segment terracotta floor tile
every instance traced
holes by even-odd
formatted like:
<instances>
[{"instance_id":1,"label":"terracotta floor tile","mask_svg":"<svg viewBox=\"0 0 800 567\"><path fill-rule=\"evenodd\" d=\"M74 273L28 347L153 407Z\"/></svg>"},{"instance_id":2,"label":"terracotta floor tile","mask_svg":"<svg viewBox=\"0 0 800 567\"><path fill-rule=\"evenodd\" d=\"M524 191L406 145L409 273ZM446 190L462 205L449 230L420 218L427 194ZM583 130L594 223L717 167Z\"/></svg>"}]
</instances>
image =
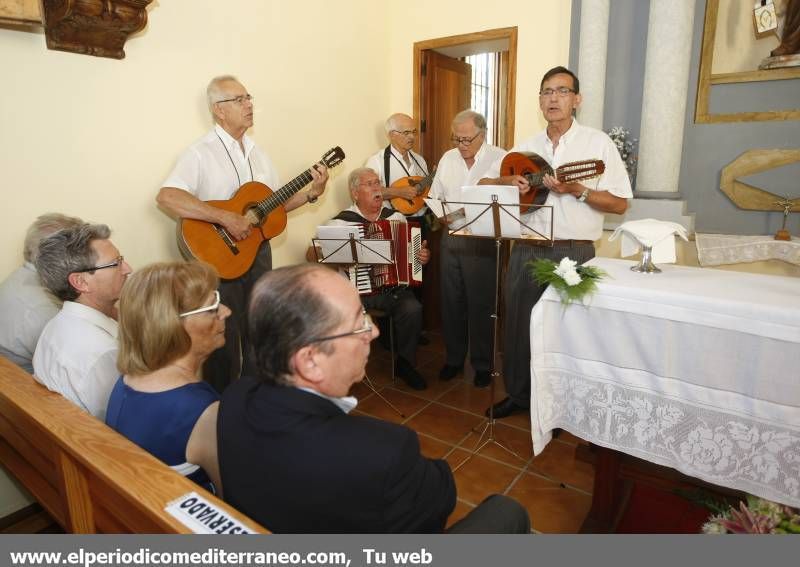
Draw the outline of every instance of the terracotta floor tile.
<instances>
[{"instance_id":1,"label":"terracotta floor tile","mask_svg":"<svg viewBox=\"0 0 800 567\"><path fill-rule=\"evenodd\" d=\"M533 455L532 440L529 432L518 428L509 426L496 422L494 430L495 439L501 444L517 453L522 458L518 458L494 443L489 443L481 450L479 454L499 460L514 467L523 468ZM478 443L481 433L484 433L482 442L487 440L489 432L484 432L482 427L480 431L472 433L469 438L460 444L460 448L473 450Z\"/></svg>"},{"instance_id":2,"label":"terracotta floor tile","mask_svg":"<svg viewBox=\"0 0 800 567\"><path fill-rule=\"evenodd\" d=\"M489 388L482 389L474 387L471 380L457 378L450 381L455 386L436 400L441 404L448 405L483 416L485 411L489 404ZM504 397L504 394L495 391L495 401L498 401Z\"/></svg>"},{"instance_id":3,"label":"terracotta floor tile","mask_svg":"<svg viewBox=\"0 0 800 567\"><path fill-rule=\"evenodd\" d=\"M570 488L562 488L559 484L526 472L514 485L508 494L527 508L534 531L545 533L577 533L591 506L591 496Z\"/></svg>"},{"instance_id":4,"label":"terracotta floor tile","mask_svg":"<svg viewBox=\"0 0 800 567\"><path fill-rule=\"evenodd\" d=\"M442 382L438 380L438 371L431 366L424 366L417 369L427 382L427 389L419 391L411 389L402 379L398 378L393 387L401 391L429 400L435 400L454 387L454 384L447 382Z\"/></svg>"},{"instance_id":5,"label":"terracotta floor tile","mask_svg":"<svg viewBox=\"0 0 800 567\"><path fill-rule=\"evenodd\" d=\"M456 502L454 510L448 518L446 525L447 529L448 528L458 521L464 517L475 508L475 506L462 501L459 498Z\"/></svg>"},{"instance_id":6,"label":"terracotta floor tile","mask_svg":"<svg viewBox=\"0 0 800 567\"><path fill-rule=\"evenodd\" d=\"M359 410L369 415L393 422L400 423L405 421L431 402L418 397L413 396L393 388L384 387L379 389L379 392L404 415L400 415L393 409L378 395L374 393L358 405Z\"/></svg>"},{"instance_id":7,"label":"terracotta floor tile","mask_svg":"<svg viewBox=\"0 0 800 567\"><path fill-rule=\"evenodd\" d=\"M516 477L522 474L520 470L498 462L476 455L470 459L454 473L457 489L458 498L477 505L490 495L504 492ZM469 452L458 449L446 457L452 468L456 467L468 457Z\"/></svg>"},{"instance_id":8,"label":"terracotta floor tile","mask_svg":"<svg viewBox=\"0 0 800 567\"><path fill-rule=\"evenodd\" d=\"M418 437L420 445L421 453L428 458L438 459L442 458L454 449L454 445L448 444L424 434L418 433Z\"/></svg>"},{"instance_id":9,"label":"terracotta floor tile","mask_svg":"<svg viewBox=\"0 0 800 567\"><path fill-rule=\"evenodd\" d=\"M526 411L526 412L512 414L511 416L498 420L501 423L514 426L523 429L530 431L531 427L530 420L530 413Z\"/></svg>"},{"instance_id":10,"label":"terracotta floor tile","mask_svg":"<svg viewBox=\"0 0 800 567\"><path fill-rule=\"evenodd\" d=\"M453 444L457 444L480 422L480 418L474 415L440 405L436 403L432 403L421 411L418 415L409 420L406 424L418 432L426 434L443 441Z\"/></svg>"},{"instance_id":11,"label":"terracotta floor tile","mask_svg":"<svg viewBox=\"0 0 800 567\"><path fill-rule=\"evenodd\" d=\"M566 484L587 492L591 493L593 489L594 477L594 466L590 463L575 458L576 446L561 442L557 440L552 440L541 454L533 458L528 467L530 471L540 473L557 482Z\"/></svg>"}]
</instances>

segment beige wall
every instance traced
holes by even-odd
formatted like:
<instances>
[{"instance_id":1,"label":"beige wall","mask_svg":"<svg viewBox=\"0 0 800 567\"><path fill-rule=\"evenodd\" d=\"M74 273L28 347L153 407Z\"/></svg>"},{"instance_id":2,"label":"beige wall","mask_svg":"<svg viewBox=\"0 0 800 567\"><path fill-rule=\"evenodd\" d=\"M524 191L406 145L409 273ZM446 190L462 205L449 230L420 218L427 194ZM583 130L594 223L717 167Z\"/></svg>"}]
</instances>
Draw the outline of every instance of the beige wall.
<instances>
[{"instance_id":1,"label":"beige wall","mask_svg":"<svg viewBox=\"0 0 800 567\"><path fill-rule=\"evenodd\" d=\"M0 227L4 251L0 259L0 279L20 263L23 233L33 218L45 211L59 211L111 225L115 242L135 267L152 261L178 257L172 221L155 207L153 198L180 150L208 130L211 122L203 102L203 90L210 76L230 72L239 76L256 99L256 125L251 134L273 158L285 182L302 171L331 146L341 145L349 157L334 175L329 192L318 204L292 213L288 230L273 242L276 266L300 260L316 225L346 205L345 177L383 144L382 121L392 111L412 112L411 62L413 41L514 25L519 25L517 132L526 137L542 126L534 96L541 73L551 66L568 61L570 2L508 0L485 15L485 3L474 0L389 3L360 0L291 2L282 0L171 0L152 3L146 30L126 43L126 59L118 61L45 50L43 34L0 28L0 67L8 70L0 94L0 179L9 212Z\"/></svg>"}]
</instances>

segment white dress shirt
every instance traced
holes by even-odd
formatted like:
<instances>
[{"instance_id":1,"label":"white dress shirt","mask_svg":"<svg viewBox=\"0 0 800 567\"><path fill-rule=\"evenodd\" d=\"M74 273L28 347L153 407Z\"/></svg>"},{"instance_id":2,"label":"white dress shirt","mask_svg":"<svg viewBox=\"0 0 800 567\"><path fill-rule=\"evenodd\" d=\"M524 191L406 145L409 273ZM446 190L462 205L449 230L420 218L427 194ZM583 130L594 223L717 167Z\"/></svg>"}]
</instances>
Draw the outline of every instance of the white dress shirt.
<instances>
[{"instance_id":1,"label":"white dress shirt","mask_svg":"<svg viewBox=\"0 0 800 567\"><path fill-rule=\"evenodd\" d=\"M464 186L471 186L476 185L480 179L486 177L486 173L497 160L501 160L506 153L504 149L484 143L476 154L472 167L468 168L466 163L456 147L445 152L439 162L429 195L433 198L450 202L456 202L463 201L460 189ZM466 223L466 219L455 221L449 228L453 230L457 230ZM448 212L461 207L461 205L455 205L452 207L448 206Z\"/></svg>"},{"instance_id":2,"label":"white dress shirt","mask_svg":"<svg viewBox=\"0 0 800 567\"><path fill-rule=\"evenodd\" d=\"M245 182L256 181L266 184L272 191L280 190L280 179L270 159L247 135L243 135L244 154L238 142L217 124L211 131L190 146L180 155L174 168L162 185L164 187L173 187L187 191L202 201L213 200L228 200Z\"/></svg>"},{"instance_id":3,"label":"white dress shirt","mask_svg":"<svg viewBox=\"0 0 800 567\"><path fill-rule=\"evenodd\" d=\"M34 266L29 261L23 265L12 272L0 286L0 312L3 316L0 320L0 355L4 356L30 373L33 373L32 360L35 347L44 327L60 310L60 302L42 286Z\"/></svg>"},{"instance_id":4,"label":"white dress shirt","mask_svg":"<svg viewBox=\"0 0 800 567\"><path fill-rule=\"evenodd\" d=\"M97 418L104 420L111 391L120 374L117 368L117 356L118 346L117 337L118 323L97 310L79 303L67 301L59 312L45 327L37 344L33 359L34 377L52 391L57 392Z\"/></svg>"},{"instance_id":5,"label":"white dress shirt","mask_svg":"<svg viewBox=\"0 0 800 567\"><path fill-rule=\"evenodd\" d=\"M402 178L410 176L418 176L423 177L428 174L428 167L425 158L409 149L409 158L410 164L407 164L397 149L390 145L392 155L389 160L389 185ZM384 156L385 148L383 148L368 159L364 166L371 168L378 174L381 184L384 184L386 180L384 172ZM423 206L419 211L411 216L419 216L424 215L426 208ZM387 208L391 208L391 204L388 200L383 203Z\"/></svg>"},{"instance_id":6,"label":"white dress shirt","mask_svg":"<svg viewBox=\"0 0 800 567\"><path fill-rule=\"evenodd\" d=\"M578 124L574 119L571 128L562 135L555 150L545 130L513 148L511 152L534 152L546 160L554 170L566 163L591 159L603 160L606 171L598 178L581 181L583 185L593 190L603 190L622 198L633 198L630 180L617 148L607 134L599 130ZM604 214L585 203L578 201L573 195L550 192L544 205L553 206L553 239L598 240L602 235ZM549 209L542 209L521 217L522 221L541 234L550 236ZM487 173L486 177L495 178L500 176L501 157Z\"/></svg>"}]
</instances>

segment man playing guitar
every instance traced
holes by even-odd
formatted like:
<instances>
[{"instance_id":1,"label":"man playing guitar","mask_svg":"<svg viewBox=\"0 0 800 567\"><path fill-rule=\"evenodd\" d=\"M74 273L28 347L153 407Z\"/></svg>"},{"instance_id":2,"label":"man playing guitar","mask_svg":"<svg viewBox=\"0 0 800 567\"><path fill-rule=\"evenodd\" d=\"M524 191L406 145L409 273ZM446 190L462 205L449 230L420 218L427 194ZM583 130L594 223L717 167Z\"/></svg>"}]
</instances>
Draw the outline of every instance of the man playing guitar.
<instances>
[{"instance_id":1,"label":"man playing guitar","mask_svg":"<svg viewBox=\"0 0 800 567\"><path fill-rule=\"evenodd\" d=\"M245 133L253 124L253 98L234 76L226 75L213 78L207 88L207 102L215 124L213 129L183 152L158 193L157 202L162 209L175 218L196 219L220 225L236 240L247 238L253 229L250 221L241 214L210 206L204 201L229 199L245 182L257 181L273 188L280 187L279 177L270 159ZM252 286L261 275L272 268L270 243L266 241L261 247L252 268L244 275L235 279L222 282L220 286L221 301L233 311L226 327L226 345L210 356L204 366L204 377L220 392L233 380L237 379L241 371L241 357L248 358L246 323L246 305ZM309 170L313 179L309 191L294 194L283 206L287 212L308 203L314 203L324 190L328 177L327 168L321 164Z\"/></svg>"}]
</instances>

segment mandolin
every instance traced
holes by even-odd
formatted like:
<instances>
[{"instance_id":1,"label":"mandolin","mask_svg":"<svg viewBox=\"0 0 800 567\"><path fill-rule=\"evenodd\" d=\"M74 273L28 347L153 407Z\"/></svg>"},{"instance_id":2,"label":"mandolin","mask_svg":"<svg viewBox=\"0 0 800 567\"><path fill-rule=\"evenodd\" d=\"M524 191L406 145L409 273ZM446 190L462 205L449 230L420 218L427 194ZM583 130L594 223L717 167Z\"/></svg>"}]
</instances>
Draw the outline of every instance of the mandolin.
<instances>
[{"instance_id":1,"label":"mandolin","mask_svg":"<svg viewBox=\"0 0 800 567\"><path fill-rule=\"evenodd\" d=\"M274 192L263 183L253 181L243 184L229 200L206 201L210 206L244 215L257 230L252 230L247 238L238 241L221 225L200 220L183 218L178 221L178 246L186 257L203 261L213 265L222 279L235 279L247 272L254 262L261 243L282 233L287 223L287 214L283 206L286 201L313 180L310 168ZM324 154L320 161L330 169L342 162L345 156L341 147L335 147Z\"/></svg>"},{"instance_id":2,"label":"mandolin","mask_svg":"<svg viewBox=\"0 0 800 567\"><path fill-rule=\"evenodd\" d=\"M567 163L559 167L554 171L544 158L533 152L511 152L504 157L501 166L500 176L521 175L527 179L531 188L529 192L520 196L521 205L520 209L521 213L525 213L533 206L544 205L550 190L543 185L543 177L547 174L557 178L561 183L571 183L600 176L606 170L603 160L586 160Z\"/></svg>"},{"instance_id":3,"label":"mandolin","mask_svg":"<svg viewBox=\"0 0 800 567\"><path fill-rule=\"evenodd\" d=\"M391 184L391 188L415 187L418 195L411 199L399 197L392 198L390 201L394 209L406 215L410 215L416 213L425 205L424 200L428 195L433 180L435 175L435 168L424 177L418 176L411 176L400 178Z\"/></svg>"}]
</instances>

